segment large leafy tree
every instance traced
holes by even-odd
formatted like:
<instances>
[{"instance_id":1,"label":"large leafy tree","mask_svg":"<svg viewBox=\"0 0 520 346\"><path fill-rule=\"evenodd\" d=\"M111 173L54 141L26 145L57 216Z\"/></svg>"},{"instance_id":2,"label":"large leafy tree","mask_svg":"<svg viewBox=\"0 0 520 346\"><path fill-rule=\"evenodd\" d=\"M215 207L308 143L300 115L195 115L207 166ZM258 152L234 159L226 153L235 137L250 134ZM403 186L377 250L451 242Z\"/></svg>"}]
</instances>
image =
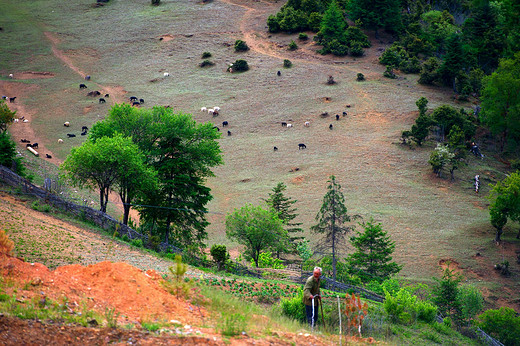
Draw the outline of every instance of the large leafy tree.
<instances>
[{"instance_id":1,"label":"large leafy tree","mask_svg":"<svg viewBox=\"0 0 520 346\"><path fill-rule=\"evenodd\" d=\"M332 0L329 5L323 16L320 30L318 34L321 38L323 44L331 41L335 39L341 43L345 43L346 36L346 32L347 24L341 10L338 6L336 0Z\"/></svg>"},{"instance_id":2,"label":"large leafy tree","mask_svg":"<svg viewBox=\"0 0 520 346\"><path fill-rule=\"evenodd\" d=\"M142 166L142 162L139 158L139 152L137 146L132 142L130 138L118 134L113 137L102 137L95 141L88 140L81 146L73 149L60 168L75 186L91 188L96 188L99 190L100 202L100 211L106 212L109 194L112 188L129 172L136 172L140 169L135 166Z\"/></svg>"},{"instance_id":3,"label":"large leafy tree","mask_svg":"<svg viewBox=\"0 0 520 346\"><path fill-rule=\"evenodd\" d=\"M158 183L155 189L148 189L138 201L143 206L139 207L142 224L148 226L151 234L162 236L165 242L170 243L171 236L176 245L196 251L200 250L207 235L205 228L208 224L206 217L206 205L211 199L210 189L204 185L206 178L213 175L211 168L222 163L222 158L220 148L216 140L220 135L211 123L200 124L195 122L189 114L175 114L172 109L158 106L151 109L139 109L126 105L115 105L105 120L96 124L91 131L90 137L111 136L117 131L131 137L145 155L147 165L156 172Z\"/></svg>"},{"instance_id":4,"label":"large leafy tree","mask_svg":"<svg viewBox=\"0 0 520 346\"><path fill-rule=\"evenodd\" d=\"M491 201L489 208L490 212L490 220L492 224L497 230L495 240L500 241L502 230L508 219L515 221L520 221L520 172L517 171L511 174L502 181L497 182L492 188L489 197ZM516 237L520 240L520 229Z\"/></svg>"},{"instance_id":5,"label":"large leafy tree","mask_svg":"<svg viewBox=\"0 0 520 346\"><path fill-rule=\"evenodd\" d=\"M482 120L490 129L493 134L500 136L500 147L503 152L507 144L511 144L512 148L516 149L520 143L520 93L517 91L520 90L520 51L511 59L505 59L501 61L497 70L489 76L484 79L484 87L482 91L482 110L481 114Z\"/></svg>"},{"instance_id":6,"label":"large leafy tree","mask_svg":"<svg viewBox=\"0 0 520 346\"><path fill-rule=\"evenodd\" d=\"M317 224L311 227L311 230L318 234L322 234L323 238L319 247L327 251L332 251L332 259L333 279L336 280L336 268L339 251L347 246L345 240L347 233L353 229L353 225L348 225L352 220L360 216L352 216L348 215L348 211L344 203L345 199L341 189L341 185L337 183L334 175L331 175L328 181L327 193L324 195L322 206L316 216Z\"/></svg>"},{"instance_id":7,"label":"large leafy tree","mask_svg":"<svg viewBox=\"0 0 520 346\"><path fill-rule=\"evenodd\" d=\"M269 193L269 198L265 199L266 203L275 211L278 217L284 225L289 235L289 245L291 252L295 251L300 240L304 238L295 234L303 232L303 229L299 227L302 223L296 223L292 221L299 215L296 213L297 209L292 207L297 201L285 196L284 193L287 187L284 183L280 182L272 189L272 193ZM277 251L278 255L282 251Z\"/></svg>"},{"instance_id":8,"label":"large leafy tree","mask_svg":"<svg viewBox=\"0 0 520 346\"><path fill-rule=\"evenodd\" d=\"M350 238L352 246L357 250L353 254L349 255L347 259L349 265L359 276L364 278L367 282L374 279L382 281L399 272L403 267L392 261L392 254L395 249L395 244L383 229L380 223L374 224L373 219L368 222L360 224L364 231L362 232L356 231L356 235Z\"/></svg>"},{"instance_id":9,"label":"large leafy tree","mask_svg":"<svg viewBox=\"0 0 520 346\"><path fill-rule=\"evenodd\" d=\"M463 53L461 40L459 35L453 34L447 39L447 52L445 56L442 64L439 69L439 76L444 85L452 87L456 91L455 83L455 79L463 66L463 62L465 58Z\"/></svg>"},{"instance_id":10,"label":"large leafy tree","mask_svg":"<svg viewBox=\"0 0 520 346\"><path fill-rule=\"evenodd\" d=\"M287 233L283 228L283 223L277 216L276 212L263 209L259 206L248 205L236 210L226 217L226 234L228 238L236 241L240 244L245 246L246 254L252 258L258 268L260 253L274 247L277 242L284 242L287 238Z\"/></svg>"}]
</instances>

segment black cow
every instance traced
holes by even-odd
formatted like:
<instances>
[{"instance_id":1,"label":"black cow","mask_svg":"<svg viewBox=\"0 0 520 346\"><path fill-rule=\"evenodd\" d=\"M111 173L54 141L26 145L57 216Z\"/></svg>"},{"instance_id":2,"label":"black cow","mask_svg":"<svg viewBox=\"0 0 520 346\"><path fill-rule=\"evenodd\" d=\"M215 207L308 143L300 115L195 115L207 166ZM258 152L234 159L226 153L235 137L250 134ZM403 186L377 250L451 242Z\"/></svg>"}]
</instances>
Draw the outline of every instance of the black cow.
<instances>
[{"instance_id":1,"label":"black cow","mask_svg":"<svg viewBox=\"0 0 520 346\"><path fill-rule=\"evenodd\" d=\"M140 104L143 104L145 102L144 99L140 98L142 99L139 99Z\"/></svg>"},{"instance_id":2,"label":"black cow","mask_svg":"<svg viewBox=\"0 0 520 346\"><path fill-rule=\"evenodd\" d=\"M132 104L132 106L140 106L140 103L138 101L134 101Z\"/></svg>"},{"instance_id":3,"label":"black cow","mask_svg":"<svg viewBox=\"0 0 520 346\"><path fill-rule=\"evenodd\" d=\"M91 78L91 76L90 75L86 75L85 78L85 80L90 80Z\"/></svg>"},{"instance_id":4,"label":"black cow","mask_svg":"<svg viewBox=\"0 0 520 346\"><path fill-rule=\"evenodd\" d=\"M214 129L217 129L217 131L221 131L220 130L217 126L213 126Z\"/></svg>"},{"instance_id":5,"label":"black cow","mask_svg":"<svg viewBox=\"0 0 520 346\"><path fill-rule=\"evenodd\" d=\"M32 146L29 142L27 145L26 143L26 148L32 147Z\"/></svg>"},{"instance_id":6,"label":"black cow","mask_svg":"<svg viewBox=\"0 0 520 346\"><path fill-rule=\"evenodd\" d=\"M274 151L278 151L278 149L275 145L273 149Z\"/></svg>"},{"instance_id":7,"label":"black cow","mask_svg":"<svg viewBox=\"0 0 520 346\"><path fill-rule=\"evenodd\" d=\"M287 125L287 123L285 122L281 122L282 127L286 127Z\"/></svg>"},{"instance_id":8,"label":"black cow","mask_svg":"<svg viewBox=\"0 0 520 346\"><path fill-rule=\"evenodd\" d=\"M228 126L228 121L223 121L222 124L223 128L224 127Z\"/></svg>"},{"instance_id":9,"label":"black cow","mask_svg":"<svg viewBox=\"0 0 520 346\"><path fill-rule=\"evenodd\" d=\"M105 98L109 98L109 94L105 94L104 96Z\"/></svg>"},{"instance_id":10,"label":"black cow","mask_svg":"<svg viewBox=\"0 0 520 346\"><path fill-rule=\"evenodd\" d=\"M84 84L80 84L79 87L80 91L82 89L84 89L88 87Z\"/></svg>"},{"instance_id":11,"label":"black cow","mask_svg":"<svg viewBox=\"0 0 520 346\"><path fill-rule=\"evenodd\" d=\"M99 101L100 105L102 103L106 103L106 100L104 98L100 98Z\"/></svg>"},{"instance_id":12,"label":"black cow","mask_svg":"<svg viewBox=\"0 0 520 346\"><path fill-rule=\"evenodd\" d=\"M331 123L329 126L330 131L331 130L333 129L333 125Z\"/></svg>"},{"instance_id":13,"label":"black cow","mask_svg":"<svg viewBox=\"0 0 520 346\"><path fill-rule=\"evenodd\" d=\"M88 127L86 126L82 126L82 130L81 128L82 132L84 132L88 131Z\"/></svg>"},{"instance_id":14,"label":"black cow","mask_svg":"<svg viewBox=\"0 0 520 346\"><path fill-rule=\"evenodd\" d=\"M137 101L138 100L137 97L133 96L131 96L130 99L130 101Z\"/></svg>"},{"instance_id":15,"label":"black cow","mask_svg":"<svg viewBox=\"0 0 520 346\"><path fill-rule=\"evenodd\" d=\"M38 143L36 142L32 144L33 149L34 148L38 148Z\"/></svg>"},{"instance_id":16,"label":"black cow","mask_svg":"<svg viewBox=\"0 0 520 346\"><path fill-rule=\"evenodd\" d=\"M306 149L306 145L302 143L300 143L299 145L298 143L299 150L302 149Z\"/></svg>"},{"instance_id":17,"label":"black cow","mask_svg":"<svg viewBox=\"0 0 520 346\"><path fill-rule=\"evenodd\" d=\"M281 71L278 71L277 74L277 76L281 76Z\"/></svg>"},{"instance_id":18,"label":"black cow","mask_svg":"<svg viewBox=\"0 0 520 346\"><path fill-rule=\"evenodd\" d=\"M337 115L334 117L336 117L336 121L338 121L340 118L339 114L335 114Z\"/></svg>"},{"instance_id":19,"label":"black cow","mask_svg":"<svg viewBox=\"0 0 520 346\"><path fill-rule=\"evenodd\" d=\"M100 96L101 94L100 92L96 90L97 91L92 91L87 93L87 96L96 97L96 96Z\"/></svg>"},{"instance_id":20,"label":"black cow","mask_svg":"<svg viewBox=\"0 0 520 346\"><path fill-rule=\"evenodd\" d=\"M344 111L343 114L343 116L347 116L347 112Z\"/></svg>"},{"instance_id":21,"label":"black cow","mask_svg":"<svg viewBox=\"0 0 520 346\"><path fill-rule=\"evenodd\" d=\"M232 132L231 134L231 131L228 130L227 133L228 136L231 136Z\"/></svg>"},{"instance_id":22,"label":"black cow","mask_svg":"<svg viewBox=\"0 0 520 346\"><path fill-rule=\"evenodd\" d=\"M77 135L73 134L68 133L67 136L67 137L72 138L73 137L77 137L75 136Z\"/></svg>"},{"instance_id":23,"label":"black cow","mask_svg":"<svg viewBox=\"0 0 520 346\"><path fill-rule=\"evenodd\" d=\"M21 139L20 141L23 143L30 143L30 141L26 139Z\"/></svg>"},{"instance_id":24,"label":"black cow","mask_svg":"<svg viewBox=\"0 0 520 346\"><path fill-rule=\"evenodd\" d=\"M47 154L46 153L46 158L50 159L53 157L51 155Z\"/></svg>"},{"instance_id":25,"label":"black cow","mask_svg":"<svg viewBox=\"0 0 520 346\"><path fill-rule=\"evenodd\" d=\"M16 98L17 97L10 97L9 99L10 103L14 103Z\"/></svg>"}]
</instances>

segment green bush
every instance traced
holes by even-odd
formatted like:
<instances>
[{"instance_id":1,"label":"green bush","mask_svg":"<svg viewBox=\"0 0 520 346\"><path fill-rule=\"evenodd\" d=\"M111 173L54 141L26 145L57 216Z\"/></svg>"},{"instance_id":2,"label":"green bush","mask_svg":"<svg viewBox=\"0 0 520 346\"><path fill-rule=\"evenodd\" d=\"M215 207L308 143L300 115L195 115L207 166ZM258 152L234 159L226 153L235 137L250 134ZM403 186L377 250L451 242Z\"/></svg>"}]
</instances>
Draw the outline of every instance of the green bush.
<instances>
[{"instance_id":1,"label":"green bush","mask_svg":"<svg viewBox=\"0 0 520 346\"><path fill-rule=\"evenodd\" d=\"M459 288L457 295L457 300L459 301L461 308L462 319L468 322L473 319L476 315L482 311L484 304L484 300L482 294L475 286L471 285L464 285Z\"/></svg>"},{"instance_id":2,"label":"green bush","mask_svg":"<svg viewBox=\"0 0 520 346\"><path fill-rule=\"evenodd\" d=\"M127 234L125 234L122 236L122 240L125 242L129 242L130 240L130 239Z\"/></svg>"},{"instance_id":3,"label":"green bush","mask_svg":"<svg viewBox=\"0 0 520 346\"><path fill-rule=\"evenodd\" d=\"M285 316L289 317L303 323L307 322L306 321L306 317L305 306L303 300L303 290L300 288L298 288L298 292L296 296L291 298L284 298L280 300L280 305L282 312Z\"/></svg>"},{"instance_id":4,"label":"green bush","mask_svg":"<svg viewBox=\"0 0 520 346\"><path fill-rule=\"evenodd\" d=\"M392 67L391 66L387 66L385 72L384 71L383 76L391 79L396 79L397 77L394 72Z\"/></svg>"},{"instance_id":5,"label":"green bush","mask_svg":"<svg viewBox=\"0 0 520 346\"><path fill-rule=\"evenodd\" d=\"M477 317L476 325L490 335L496 338L506 346L513 345L518 345L518 340L520 340L520 317L516 316L516 311L508 307L502 307L497 310L488 310Z\"/></svg>"},{"instance_id":6,"label":"green bush","mask_svg":"<svg viewBox=\"0 0 520 346\"><path fill-rule=\"evenodd\" d=\"M432 57L425 61L422 66L420 76L418 83L428 85L434 84L434 82L438 80L439 76L438 70L440 65L440 61L436 58Z\"/></svg>"},{"instance_id":7,"label":"green bush","mask_svg":"<svg viewBox=\"0 0 520 346\"><path fill-rule=\"evenodd\" d=\"M429 302L418 300L417 296L411 294L407 289L402 288L394 295L392 295L388 292L385 293L385 301L383 304L385 311L388 315L391 321L404 324L409 324L414 322L417 320L423 321L429 323L434 321L437 311L437 307Z\"/></svg>"},{"instance_id":8,"label":"green bush","mask_svg":"<svg viewBox=\"0 0 520 346\"><path fill-rule=\"evenodd\" d=\"M226 262L230 258L229 254L225 245L214 244L211 248L210 251L211 256L212 256L214 261L217 265L218 266L218 270L221 270Z\"/></svg>"},{"instance_id":9,"label":"green bush","mask_svg":"<svg viewBox=\"0 0 520 346\"><path fill-rule=\"evenodd\" d=\"M240 59L238 59L230 66L228 70L234 72L243 72L249 70L249 67L246 60Z\"/></svg>"},{"instance_id":10,"label":"green bush","mask_svg":"<svg viewBox=\"0 0 520 346\"><path fill-rule=\"evenodd\" d=\"M364 50L360 42L353 42L351 45L350 49L350 53L351 55L356 57L363 56L364 54Z\"/></svg>"},{"instance_id":11,"label":"green bush","mask_svg":"<svg viewBox=\"0 0 520 346\"><path fill-rule=\"evenodd\" d=\"M400 53L402 48L400 47L392 46L388 48L387 48L379 58L379 62L384 65L387 66L391 66L398 67L403 59Z\"/></svg>"},{"instance_id":12,"label":"green bush","mask_svg":"<svg viewBox=\"0 0 520 346\"><path fill-rule=\"evenodd\" d=\"M292 67L292 62L290 60L286 59L285 58L283 62L283 66L284 68L288 68Z\"/></svg>"},{"instance_id":13,"label":"green bush","mask_svg":"<svg viewBox=\"0 0 520 346\"><path fill-rule=\"evenodd\" d=\"M280 259L274 258L272 257L272 253L270 252L263 252L259 254L259 256L258 263L260 268L284 269L285 267ZM255 265L253 261L252 266L254 266Z\"/></svg>"},{"instance_id":14,"label":"green bush","mask_svg":"<svg viewBox=\"0 0 520 346\"><path fill-rule=\"evenodd\" d=\"M245 41L240 40L236 40L234 46L234 48L236 52L240 52L249 50L249 48L246 43Z\"/></svg>"},{"instance_id":15,"label":"green bush","mask_svg":"<svg viewBox=\"0 0 520 346\"><path fill-rule=\"evenodd\" d=\"M203 61L198 65L201 67L211 66L216 65L213 62L207 59Z\"/></svg>"},{"instance_id":16,"label":"green bush","mask_svg":"<svg viewBox=\"0 0 520 346\"><path fill-rule=\"evenodd\" d=\"M143 247L143 243L142 239L132 239L131 244L132 245L136 247L141 248Z\"/></svg>"},{"instance_id":17,"label":"green bush","mask_svg":"<svg viewBox=\"0 0 520 346\"><path fill-rule=\"evenodd\" d=\"M293 40L292 39L288 46L288 49L291 50L296 50L298 47L295 41Z\"/></svg>"},{"instance_id":18,"label":"green bush","mask_svg":"<svg viewBox=\"0 0 520 346\"><path fill-rule=\"evenodd\" d=\"M308 35L305 33L299 33L298 38L298 39L304 41L302 40L306 40L308 39Z\"/></svg>"},{"instance_id":19,"label":"green bush","mask_svg":"<svg viewBox=\"0 0 520 346\"><path fill-rule=\"evenodd\" d=\"M201 58L204 59L210 58L212 55L210 52L203 52Z\"/></svg>"}]
</instances>

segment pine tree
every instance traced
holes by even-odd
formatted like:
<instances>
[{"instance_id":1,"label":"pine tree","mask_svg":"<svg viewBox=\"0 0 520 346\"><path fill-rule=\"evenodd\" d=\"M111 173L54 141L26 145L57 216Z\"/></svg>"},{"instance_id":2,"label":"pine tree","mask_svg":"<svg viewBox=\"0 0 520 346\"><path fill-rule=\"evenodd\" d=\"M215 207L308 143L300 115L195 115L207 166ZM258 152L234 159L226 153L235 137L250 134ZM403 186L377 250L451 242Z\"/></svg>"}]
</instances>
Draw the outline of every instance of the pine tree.
<instances>
[{"instance_id":1,"label":"pine tree","mask_svg":"<svg viewBox=\"0 0 520 346\"><path fill-rule=\"evenodd\" d=\"M368 222L360 224L363 228L365 232L356 232L356 236L351 237L351 244L358 251L348 256L348 262L352 269L359 271L358 275L368 281L374 279L383 280L400 271L402 267L395 262L391 262L392 258L391 255L395 249L395 244L383 229L380 223L375 225L372 220Z\"/></svg>"},{"instance_id":2,"label":"pine tree","mask_svg":"<svg viewBox=\"0 0 520 346\"><path fill-rule=\"evenodd\" d=\"M455 79L463 66L464 57L461 40L459 35L453 34L448 38L447 43L447 52L444 58L444 62L439 69L439 74L442 81L444 85L452 87L456 91L455 83Z\"/></svg>"},{"instance_id":3,"label":"pine tree","mask_svg":"<svg viewBox=\"0 0 520 346\"><path fill-rule=\"evenodd\" d=\"M334 175L329 177L329 182L328 190L323 199L323 203L320 210L316 216L316 220L318 220L318 224L312 227L311 230L317 233L324 234L324 237L319 247L324 247L332 250L332 257L333 279L336 282L336 268L338 252L346 246L345 238L347 233L353 229L353 225L344 225L359 217L358 215L350 216L347 213L347 209L344 203L345 199L339 183L337 183Z\"/></svg>"},{"instance_id":4,"label":"pine tree","mask_svg":"<svg viewBox=\"0 0 520 346\"><path fill-rule=\"evenodd\" d=\"M335 39L341 43L345 43L346 36L346 32L347 24L344 17L335 0L333 0L325 12L322 19L320 31L318 35L322 38L322 43L326 43L331 41Z\"/></svg>"},{"instance_id":5,"label":"pine tree","mask_svg":"<svg viewBox=\"0 0 520 346\"><path fill-rule=\"evenodd\" d=\"M295 223L291 222L299 215L295 213L297 209L292 207L297 201L285 196L284 193L287 187L284 183L280 182L272 189L273 193L269 193L269 198L265 199L265 201L275 212L284 225L289 236L290 252L296 251L299 241L305 237L301 236L297 236L295 233L303 232L303 229L299 227L302 223ZM279 259L280 252L279 250L276 255Z\"/></svg>"}]
</instances>

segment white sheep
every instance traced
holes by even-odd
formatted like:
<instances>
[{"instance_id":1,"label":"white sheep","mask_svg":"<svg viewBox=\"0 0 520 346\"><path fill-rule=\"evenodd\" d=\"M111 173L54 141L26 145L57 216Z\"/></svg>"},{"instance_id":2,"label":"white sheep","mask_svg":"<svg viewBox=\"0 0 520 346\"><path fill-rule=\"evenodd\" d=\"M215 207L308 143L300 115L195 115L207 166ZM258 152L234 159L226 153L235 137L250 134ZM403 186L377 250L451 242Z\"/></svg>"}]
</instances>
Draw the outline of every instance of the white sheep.
<instances>
[{"instance_id":1,"label":"white sheep","mask_svg":"<svg viewBox=\"0 0 520 346\"><path fill-rule=\"evenodd\" d=\"M64 142L63 139L59 138L61 139L58 139L58 143L62 144Z\"/></svg>"},{"instance_id":2,"label":"white sheep","mask_svg":"<svg viewBox=\"0 0 520 346\"><path fill-rule=\"evenodd\" d=\"M19 119L14 119L14 123L18 123L19 121Z\"/></svg>"},{"instance_id":3,"label":"white sheep","mask_svg":"<svg viewBox=\"0 0 520 346\"><path fill-rule=\"evenodd\" d=\"M208 110L208 114L213 115L214 111L214 109L208 109L207 112Z\"/></svg>"},{"instance_id":4,"label":"white sheep","mask_svg":"<svg viewBox=\"0 0 520 346\"><path fill-rule=\"evenodd\" d=\"M66 121L64 124L65 127L69 127L70 126L70 122Z\"/></svg>"},{"instance_id":5,"label":"white sheep","mask_svg":"<svg viewBox=\"0 0 520 346\"><path fill-rule=\"evenodd\" d=\"M308 121L307 120L304 124L305 127L309 127L310 126L310 122Z\"/></svg>"},{"instance_id":6,"label":"white sheep","mask_svg":"<svg viewBox=\"0 0 520 346\"><path fill-rule=\"evenodd\" d=\"M213 110L219 112L220 111L220 107L216 107L212 108L215 109Z\"/></svg>"},{"instance_id":7,"label":"white sheep","mask_svg":"<svg viewBox=\"0 0 520 346\"><path fill-rule=\"evenodd\" d=\"M288 123L286 127L288 128L292 128L293 126L293 124Z\"/></svg>"},{"instance_id":8,"label":"white sheep","mask_svg":"<svg viewBox=\"0 0 520 346\"><path fill-rule=\"evenodd\" d=\"M201 112L207 112L207 108L205 107L201 107Z\"/></svg>"},{"instance_id":9,"label":"white sheep","mask_svg":"<svg viewBox=\"0 0 520 346\"><path fill-rule=\"evenodd\" d=\"M167 72L164 72L164 77L168 77L171 75Z\"/></svg>"},{"instance_id":10,"label":"white sheep","mask_svg":"<svg viewBox=\"0 0 520 346\"><path fill-rule=\"evenodd\" d=\"M24 118L23 123L28 123L29 122L26 118L25 120Z\"/></svg>"},{"instance_id":11,"label":"white sheep","mask_svg":"<svg viewBox=\"0 0 520 346\"><path fill-rule=\"evenodd\" d=\"M14 77L15 76L11 73L10 75L9 73L9 78L13 79Z\"/></svg>"}]
</instances>

